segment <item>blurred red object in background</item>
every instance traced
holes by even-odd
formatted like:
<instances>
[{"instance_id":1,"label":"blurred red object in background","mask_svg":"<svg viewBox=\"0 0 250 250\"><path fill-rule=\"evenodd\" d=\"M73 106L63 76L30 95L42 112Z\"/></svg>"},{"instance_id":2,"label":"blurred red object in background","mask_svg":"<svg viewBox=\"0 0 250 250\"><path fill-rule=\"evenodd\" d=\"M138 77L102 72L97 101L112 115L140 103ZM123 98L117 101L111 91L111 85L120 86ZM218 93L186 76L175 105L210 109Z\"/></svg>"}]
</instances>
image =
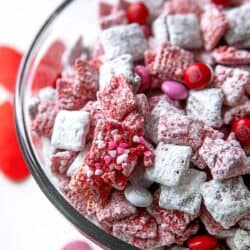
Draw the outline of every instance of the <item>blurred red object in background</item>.
<instances>
[{"instance_id":1,"label":"blurred red object in background","mask_svg":"<svg viewBox=\"0 0 250 250\"><path fill-rule=\"evenodd\" d=\"M0 46L0 84L1 84L7 89L12 92L14 92L15 84L18 70L19 66L22 56L22 54L16 50L11 48L12 47L4 46Z\"/></svg>"},{"instance_id":2,"label":"blurred red object in background","mask_svg":"<svg viewBox=\"0 0 250 250\"><path fill-rule=\"evenodd\" d=\"M0 168L4 175L8 178L13 181L21 181L25 179L29 176L29 171L26 165L21 152L19 146L17 138L15 131L13 106L10 102L5 102L0 105L0 112L1 116L0 129Z\"/></svg>"}]
</instances>

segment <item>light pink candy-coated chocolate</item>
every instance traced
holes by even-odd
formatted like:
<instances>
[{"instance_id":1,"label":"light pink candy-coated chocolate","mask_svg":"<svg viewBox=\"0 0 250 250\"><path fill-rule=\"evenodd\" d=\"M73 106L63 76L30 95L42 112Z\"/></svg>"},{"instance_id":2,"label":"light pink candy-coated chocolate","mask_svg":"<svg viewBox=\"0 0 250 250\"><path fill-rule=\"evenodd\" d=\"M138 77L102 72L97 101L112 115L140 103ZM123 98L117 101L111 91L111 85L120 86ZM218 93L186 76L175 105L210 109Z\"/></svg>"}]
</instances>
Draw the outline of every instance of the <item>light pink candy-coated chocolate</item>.
<instances>
[{"instance_id":1,"label":"light pink candy-coated chocolate","mask_svg":"<svg viewBox=\"0 0 250 250\"><path fill-rule=\"evenodd\" d=\"M80 241L73 241L69 243L62 248L62 250L91 250L91 248L86 242Z\"/></svg>"},{"instance_id":2,"label":"light pink candy-coated chocolate","mask_svg":"<svg viewBox=\"0 0 250 250\"><path fill-rule=\"evenodd\" d=\"M162 91L169 97L172 99L179 100L183 100L187 98L188 96L188 91L185 86L182 85L182 84L175 81L164 81L161 87Z\"/></svg>"},{"instance_id":3,"label":"light pink candy-coated chocolate","mask_svg":"<svg viewBox=\"0 0 250 250\"><path fill-rule=\"evenodd\" d=\"M136 65L135 71L141 78L141 83L140 87L139 92L144 92L145 90L150 88L150 75L148 69L144 66L138 65L137 67Z\"/></svg>"}]
</instances>

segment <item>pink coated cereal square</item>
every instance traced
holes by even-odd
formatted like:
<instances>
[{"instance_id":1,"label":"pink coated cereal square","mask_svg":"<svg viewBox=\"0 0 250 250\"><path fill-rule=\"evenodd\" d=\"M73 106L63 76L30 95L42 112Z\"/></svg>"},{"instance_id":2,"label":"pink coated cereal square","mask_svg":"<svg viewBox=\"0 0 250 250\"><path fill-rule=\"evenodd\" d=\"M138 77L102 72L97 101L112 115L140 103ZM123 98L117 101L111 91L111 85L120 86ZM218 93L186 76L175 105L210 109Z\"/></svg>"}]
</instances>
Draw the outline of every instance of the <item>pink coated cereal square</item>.
<instances>
[{"instance_id":1,"label":"pink coated cereal square","mask_svg":"<svg viewBox=\"0 0 250 250\"><path fill-rule=\"evenodd\" d=\"M148 213L152 215L156 220L158 225L175 234L180 235L183 233L188 226L194 219L198 217L198 214L194 215L190 215L176 210L170 210L164 209L159 207L159 190L157 190L154 195L153 197L153 201L152 205L148 208L147 209Z\"/></svg>"},{"instance_id":2,"label":"pink coated cereal square","mask_svg":"<svg viewBox=\"0 0 250 250\"><path fill-rule=\"evenodd\" d=\"M213 49L212 55L217 64L232 65L245 65L250 64L250 52L246 50L240 50L234 47L223 46L214 50Z\"/></svg>"},{"instance_id":3,"label":"pink coated cereal square","mask_svg":"<svg viewBox=\"0 0 250 250\"><path fill-rule=\"evenodd\" d=\"M222 139L213 139L206 137L203 144L199 150L199 154L207 164L211 171L213 178L217 180L221 180L233 177L250 173L250 161L247 157L244 151L241 147L239 142L230 136L226 141Z\"/></svg>"},{"instance_id":4,"label":"pink coated cereal square","mask_svg":"<svg viewBox=\"0 0 250 250\"><path fill-rule=\"evenodd\" d=\"M247 101L241 104L234 107L232 107L225 109L224 114L224 123L226 124L230 124L233 120L241 118L248 117L250 116L250 102L248 99Z\"/></svg>"},{"instance_id":5,"label":"pink coated cereal square","mask_svg":"<svg viewBox=\"0 0 250 250\"><path fill-rule=\"evenodd\" d=\"M88 100L95 100L96 98L96 93L98 88L99 82L99 73L98 69L90 64L87 60L77 59L74 66L75 70L74 94L84 96L85 100L85 104Z\"/></svg>"},{"instance_id":6,"label":"pink coated cereal square","mask_svg":"<svg viewBox=\"0 0 250 250\"><path fill-rule=\"evenodd\" d=\"M78 153L71 151L57 151L59 152L55 152L51 157L50 162L50 166L52 173L59 177L66 178L67 178L67 173L68 169Z\"/></svg>"},{"instance_id":7,"label":"pink coated cereal square","mask_svg":"<svg viewBox=\"0 0 250 250\"><path fill-rule=\"evenodd\" d=\"M139 112L135 111L133 111L126 116L122 122L122 123L125 127L129 128L139 134L144 134L144 118Z\"/></svg>"},{"instance_id":8,"label":"pink coated cereal square","mask_svg":"<svg viewBox=\"0 0 250 250\"><path fill-rule=\"evenodd\" d=\"M57 107L56 107L55 103L49 102L44 102L40 104L39 103L37 115L36 116L32 123L32 131L40 135L51 138L52 134L55 121L58 111Z\"/></svg>"},{"instance_id":9,"label":"pink coated cereal square","mask_svg":"<svg viewBox=\"0 0 250 250\"><path fill-rule=\"evenodd\" d=\"M199 228L199 224L198 222L194 222L190 224L182 234L175 237L176 243L176 244L181 245L190 238L191 238L191 236L196 234L198 232Z\"/></svg>"},{"instance_id":10,"label":"pink coated cereal square","mask_svg":"<svg viewBox=\"0 0 250 250\"><path fill-rule=\"evenodd\" d=\"M135 215L131 216L128 218L120 221L114 222L113 227L113 234L118 236L119 238L119 235L124 235L129 238L130 237L137 237L143 239L152 239L156 238L157 234L157 225L155 219L150 215L146 212L142 211L138 211Z\"/></svg>"},{"instance_id":11,"label":"pink coated cereal square","mask_svg":"<svg viewBox=\"0 0 250 250\"><path fill-rule=\"evenodd\" d=\"M202 13L200 23L202 34L203 34L204 46L207 51L209 51L215 48L221 39L224 35L228 27L228 23L226 18L223 12L220 10L214 5L207 5L209 6L205 7L205 11Z\"/></svg>"},{"instance_id":12,"label":"pink coated cereal square","mask_svg":"<svg viewBox=\"0 0 250 250\"><path fill-rule=\"evenodd\" d=\"M114 26L127 24L128 22L125 11L121 10L116 12L109 15L105 16L101 18L100 19L99 21L101 29L103 29L103 30Z\"/></svg>"},{"instance_id":13,"label":"pink coated cereal square","mask_svg":"<svg viewBox=\"0 0 250 250\"><path fill-rule=\"evenodd\" d=\"M183 75L186 68L194 62L194 57L192 53L188 51L182 49L170 44L171 43L165 43L163 44L157 48L155 57L151 63L147 65L151 75L154 77L158 77L159 79L163 81L167 79L170 79L180 81L184 80L183 79Z\"/></svg>"},{"instance_id":14,"label":"pink coated cereal square","mask_svg":"<svg viewBox=\"0 0 250 250\"><path fill-rule=\"evenodd\" d=\"M214 84L216 87L221 89L224 95L224 104L228 106L234 106L238 105L242 103L247 99L245 91L249 87L250 83L250 73L244 70L243 70L236 68L231 68L219 65L215 67L215 73Z\"/></svg>"},{"instance_id":15,"label":"pink coated cereal square","mask_svg":"<svg viewBox=\"0 0 250 250\"><path fill-rule=\"evenodd\" d=\"M113 5L108 3L104 0L100 0L102 1L99 1L99 5L98 8L99 12L99 16L100 18L106 16L110 15L112 13Z\"/></svg>"},{"instance_id":16,"label":"pink coated cereal square","mask_svg":"<svg viewBox=\"0 0 250 250\"><path fill-rule=\"evenodd\" d=\"M120 220L133 215L136 213L136 208L127 201L123 193L124 192L117 191L113 191L115 192L112 192L111 196L108 202L102 206L99 206L96 212L96 216L98 221L102 222L104 221L111 222Z\"/></svg>"},{"instance_id":17,"label":"pink coated cereal square","mask_svg":"<svg viewBox=\"0 0 250 250\"><path fill-rule=\"evenodd\" d=\"M204 183L201 187L201 191L204 201L207 210L217 222L223 226L223 228L228 229L249 214L250 204L250 193L248 189L245 185L241 177L236 177L231 179L220 181L214 180Z\"/></svg>"},{"instance_id":18,"label":"pink coated cereal square","mask_svg":"<svg viewBox=\"0 0 250 250\"><path fill-rule=\"evenodd\" d=\"M136 99L131 88L130 87L125 77L121 76L117 77L112 77L110 84L103 89L103 91L98 92L97 97L103 111L108 116L112 118L112 119L121 120L132 111L136 109Z\"/></svg>"},{"instance_id":19,"label":"pink coated cereal square","mask_svg":"<svg viewBox=\"0 0 250 250\"><path fill-rule=\"evenodd\" d=\"M145 120L149 115L150 113L150 109L148 99L146 95L144 94L137 94L136 97L137 104L137 108L138 112L144 117Z\"/></svg>"}]
</instances>

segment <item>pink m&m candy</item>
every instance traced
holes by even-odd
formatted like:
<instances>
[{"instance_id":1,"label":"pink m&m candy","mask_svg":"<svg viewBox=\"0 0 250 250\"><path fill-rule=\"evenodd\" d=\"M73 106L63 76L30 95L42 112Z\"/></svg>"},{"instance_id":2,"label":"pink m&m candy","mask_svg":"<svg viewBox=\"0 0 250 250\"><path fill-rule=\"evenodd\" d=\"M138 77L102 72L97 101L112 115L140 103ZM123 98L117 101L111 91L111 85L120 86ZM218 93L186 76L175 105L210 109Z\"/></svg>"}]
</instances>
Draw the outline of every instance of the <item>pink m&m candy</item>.
<instances>
[{"instance_id":1,"label":"pink m&m candy","mask_svg":"<svg viewBox=\"0 0 250 250\"><path fill-rule=\"evenodd\" d=\"M141 78L141 84L138 92L141 93L150 88L150 75L148 69L144 66L138 65L137 67L136 65L135 71Z\"/></svg>"},{"instance_id":2,"label":"pink m&m candy","mask_svg":"<svg viewBox=\"0 0 250 250\"><path fill-rule=\"evenodd\" d=\"M62 250L91 250L91 248L86 242L80 241L73 241L69 243L62 248Z\"/></svg>"},{"instance_id":3,"label":"pink m&m candy","mask_svg":"<svg viewBox=\"0 0 250 250\"><path fill-rule=\"evenodd\" d=\"M183 100L187 98L188 96L188 91L185 86L182 85L182 84L175 81L164 81L161 87L162 91L172 99L179 100Z\"/></svg>"}]
</instances>

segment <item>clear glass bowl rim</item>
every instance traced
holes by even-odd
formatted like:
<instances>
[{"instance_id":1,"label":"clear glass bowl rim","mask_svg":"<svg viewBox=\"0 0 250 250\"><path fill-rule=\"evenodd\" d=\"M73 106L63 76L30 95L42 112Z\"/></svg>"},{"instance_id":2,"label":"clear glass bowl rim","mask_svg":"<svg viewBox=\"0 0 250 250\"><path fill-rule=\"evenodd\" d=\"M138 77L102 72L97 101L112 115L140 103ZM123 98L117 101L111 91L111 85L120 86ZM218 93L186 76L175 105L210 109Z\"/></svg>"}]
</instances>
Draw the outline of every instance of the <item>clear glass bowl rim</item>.
<instances>
[{"instance_id":1,"label":"clear glass bowl rim","mask_svg":"<svg viewBox=\"0 0 250 250\"><path fill-rule=\"evenodd\" d=\"M35 37L28 51L22 61L17 79L14 102L15 112L15 122L17 134L23 155L30 170L35 180L45 195L56 208L79 230L87 237L102 248L116 250L129 250L138 249L120 240L105 232L85 218L76 210L72 207L52 184L44 172L32 148L30 139L28 133L28 128L26 126L24 115L23 103L25 88L24 79L25 73L29 65L29 61L40 38L54 20L71 4L76 0L64 0L61 4L49 17L45 22Z\"/></svg>"}]
</instances>

